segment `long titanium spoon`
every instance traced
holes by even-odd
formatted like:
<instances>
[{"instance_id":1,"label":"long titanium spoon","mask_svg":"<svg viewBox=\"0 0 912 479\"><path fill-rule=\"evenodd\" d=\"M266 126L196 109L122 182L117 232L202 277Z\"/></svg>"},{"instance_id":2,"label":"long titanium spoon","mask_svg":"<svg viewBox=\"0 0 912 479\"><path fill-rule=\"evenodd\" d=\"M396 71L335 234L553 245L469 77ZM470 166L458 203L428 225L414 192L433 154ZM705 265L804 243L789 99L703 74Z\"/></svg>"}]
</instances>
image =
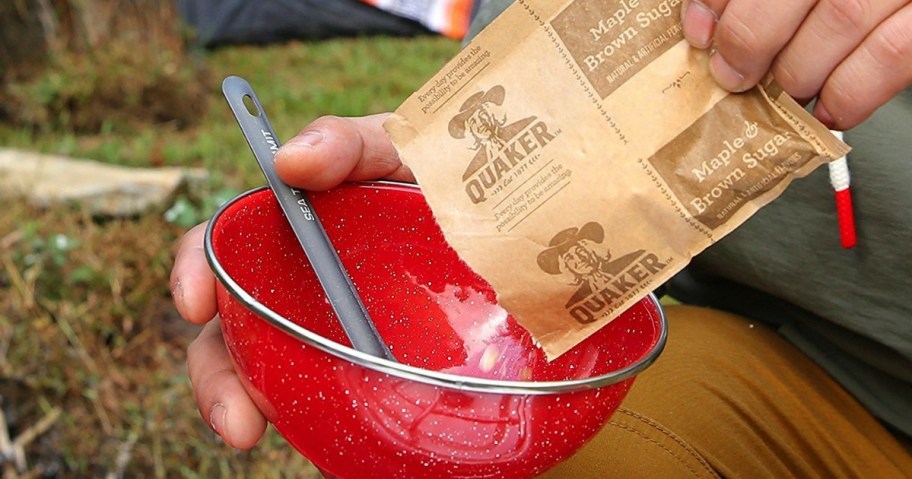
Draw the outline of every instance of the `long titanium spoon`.
<instances>
[{"instance_id":1,"label":"long titanium spoon","mask_svg":"<svg viewBox=\"0 0 912 479\"><path fill-rule=\"evenodd\" d=\"M315 272L322 287L355 350L390 360L396 360L381 338L366 310L304 191L293 188L284 183L277 175L274 164L274 155L280 146L279 141L258 99L249 83L240 77L230 76L223 81L223 93L263 172ZM251 106L245 105L245 98Z\"/></svg>"}]
</instances>

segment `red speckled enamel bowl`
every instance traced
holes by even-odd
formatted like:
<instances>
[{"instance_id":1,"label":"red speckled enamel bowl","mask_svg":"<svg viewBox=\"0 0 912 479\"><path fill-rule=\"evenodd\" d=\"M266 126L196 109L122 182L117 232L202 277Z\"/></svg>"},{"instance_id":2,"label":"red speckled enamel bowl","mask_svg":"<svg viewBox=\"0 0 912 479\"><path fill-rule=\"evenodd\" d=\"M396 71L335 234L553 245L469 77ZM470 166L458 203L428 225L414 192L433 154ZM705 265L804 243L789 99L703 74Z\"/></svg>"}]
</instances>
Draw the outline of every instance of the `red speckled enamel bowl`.
<instances>
[{"instance_id":1,"label":"red speckled enamel bowl","mask_svg":"<svg viewBox=\"0 0 912 479\"><path fill-rule=\"evenodd\" d=\"M655 296L649 296L566 354L549 363L523 327L497 305L491 287L465 265L447 245L419 189L413 185L379 182L346 184L328 192L311 194L312 202L381 335L399 362L391 362L353 351L270 189L260 189L241 195L215 213L206 235L206 253L218 280L218 304L226 343L246 388L281 435L329 477L355 478L533 477L571 455L603 426L628 392L634 377L656 359L665 343L666 322Z\"/></svg>"}]
</instances>

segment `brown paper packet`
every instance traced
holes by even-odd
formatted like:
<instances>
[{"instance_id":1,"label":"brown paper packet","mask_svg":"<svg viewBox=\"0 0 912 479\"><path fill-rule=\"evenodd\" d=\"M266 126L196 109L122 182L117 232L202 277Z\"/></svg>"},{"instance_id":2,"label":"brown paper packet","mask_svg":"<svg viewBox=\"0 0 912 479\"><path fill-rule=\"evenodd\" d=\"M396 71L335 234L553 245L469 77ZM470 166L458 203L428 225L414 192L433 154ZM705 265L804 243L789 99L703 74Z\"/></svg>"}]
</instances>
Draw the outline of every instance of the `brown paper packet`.
<instances>
[{"instance_id":1,"label":"brown paper packet","mask_svg":"<svg viewBox=\"0 0 912 479\"><path fill-rule=\"evenodd\" d=\"M518 0L393 114L385 125L404 162L413 172L450 244L497 292L499 302L531 332L551 360L573 347L682 269L692 257L734 229L764 205L776 198L793 179L806 175L824 162L845 155L849 149L770 80L744 94L731 94L717 87L710 75L707 52L690 48L682 36L679 0Z\"/></svg>"}]
</instances>

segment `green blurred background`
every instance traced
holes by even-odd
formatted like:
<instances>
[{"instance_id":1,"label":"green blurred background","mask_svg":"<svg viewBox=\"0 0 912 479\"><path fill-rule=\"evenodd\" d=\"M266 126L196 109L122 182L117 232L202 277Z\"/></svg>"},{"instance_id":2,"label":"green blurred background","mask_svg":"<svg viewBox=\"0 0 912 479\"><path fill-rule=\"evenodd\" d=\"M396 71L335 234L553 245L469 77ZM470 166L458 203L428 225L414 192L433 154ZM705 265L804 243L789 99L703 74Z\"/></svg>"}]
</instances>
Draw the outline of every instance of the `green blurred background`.
<instances>
[{"instance_id":1,"label":"green blurred background","mask_svg":"<svg viewBox=\"0 0 912 479\"><path fill-rule=\"evenodd\" d=\"M239 452L222 444L198 415L186 373L186 348L198 330L180 319L169 300L168 279L176 241L189 227L207 218L223 200L265 182L219 90L226 75L241 75L254 86L279 136L287 140L320 114L361 115L392 110L461 48L457 41L437 36L342 38L203 50L192 47L192 32L182 25L169 2L96 0L44 1L3 0L0 10L0 132L0 146L143 168L173 166L206 168L210 176L203 182L181 190L164 208L129 218L98 218L76 205L36 209L23 200L5 199L0 212L0 396L5 437L25 439L18 462L11 457L2 461L3 477L317 477L311 466L270 429L264 442L249 452ZM28 10L37 3L56 9L60 28L50 37Z\"/></svg>"}]
</instances>

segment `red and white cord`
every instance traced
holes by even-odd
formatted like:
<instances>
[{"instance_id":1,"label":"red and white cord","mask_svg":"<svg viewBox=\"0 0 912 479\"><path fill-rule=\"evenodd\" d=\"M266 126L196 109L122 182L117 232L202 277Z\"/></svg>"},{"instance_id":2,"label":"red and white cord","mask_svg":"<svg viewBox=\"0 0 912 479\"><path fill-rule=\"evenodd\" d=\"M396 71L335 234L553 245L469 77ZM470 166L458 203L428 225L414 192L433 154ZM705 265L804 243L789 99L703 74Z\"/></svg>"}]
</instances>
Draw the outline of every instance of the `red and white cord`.
<instances>
[{"instance_id":1,"label":"red and white cord","mask_svg":"<svg viewBox=\"0 0 912 479\"><path fill-rule=\"evenodd\" d=\"M854 247L857 243L853 208L850 185L850 176L846 156L829 162L829 171L830 181L835 193L836 208L840 239L843 248L849 249ZM843 136L842 132L838 131L832 132L841 140Z\"/></svg>"}]
</instances>

